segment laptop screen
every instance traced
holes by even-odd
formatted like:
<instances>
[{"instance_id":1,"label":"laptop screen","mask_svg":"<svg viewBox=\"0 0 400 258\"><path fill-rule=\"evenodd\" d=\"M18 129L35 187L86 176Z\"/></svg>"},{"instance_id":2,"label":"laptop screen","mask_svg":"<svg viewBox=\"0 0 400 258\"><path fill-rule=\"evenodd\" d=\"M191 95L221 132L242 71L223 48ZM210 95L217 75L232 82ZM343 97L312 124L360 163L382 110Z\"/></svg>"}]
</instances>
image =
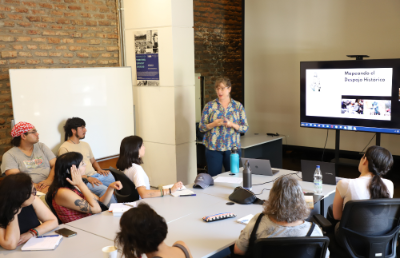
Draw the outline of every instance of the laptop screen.
<instances>
[{"instance_id":1,"label":"laptop screen","mask_svg":"<svg viewBox=\"0 0 400 258\"><path fill-rule=\"evenodd\" d=\"M317 165L320 165L321 172L323 177L323 184L327 184L336 185L336 178L335 163L316 161L305 160L301 160L301 164L302 178L303 181L312 182L314 181L314 173Z\"/></svg>"}]
</instances>

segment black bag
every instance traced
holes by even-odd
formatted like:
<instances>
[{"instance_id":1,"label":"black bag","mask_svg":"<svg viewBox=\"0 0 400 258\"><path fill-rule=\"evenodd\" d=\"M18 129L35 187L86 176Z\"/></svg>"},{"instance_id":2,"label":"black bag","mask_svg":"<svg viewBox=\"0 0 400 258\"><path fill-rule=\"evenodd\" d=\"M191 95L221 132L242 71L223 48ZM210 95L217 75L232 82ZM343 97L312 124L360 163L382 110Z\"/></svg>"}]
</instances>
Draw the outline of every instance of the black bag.
<instances>
[{"instance_id":1,"label":"black bag","mask_svg":"<svg viewBox=\"0 0 400 258\"><path fill-rule=\"evenodd\" d=\"M249 190L243 188L239 186L235 188L233 193L229 196L229 200L241 204L262 204L265 202L254 195L254 193Z\"/></svg>"}]
</instances>

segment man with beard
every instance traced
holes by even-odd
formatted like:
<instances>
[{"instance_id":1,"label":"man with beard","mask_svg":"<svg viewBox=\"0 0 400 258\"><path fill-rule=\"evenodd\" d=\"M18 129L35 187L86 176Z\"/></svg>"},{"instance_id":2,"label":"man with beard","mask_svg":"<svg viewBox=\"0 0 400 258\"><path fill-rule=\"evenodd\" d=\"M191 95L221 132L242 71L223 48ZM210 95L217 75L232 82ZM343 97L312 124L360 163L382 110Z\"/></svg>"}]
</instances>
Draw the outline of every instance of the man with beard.
<instances>
[{"instance_id":1,"label":"man with beard","mask_svg":"<svg viewBox=\"0 0 400 258\"><path fill-rule=\"evenodd\" d=\"M68 152L80 152L83 156L83 162L86 167L86 175L82 176L83 179L88 181L86 185L95 194L100 197L106 192L108 185L116 181L109 171L101 169L101 168L94 158L90 145L86 142L81 141L81 139L84 139L87 131L85 122L82 118L74 117L68 119L64 125L65 137L65 141L60 147L58 152L58 156ZM114 203L117 201L113 195L110 202L110 203Z\"/></svg>"}]
</instances>

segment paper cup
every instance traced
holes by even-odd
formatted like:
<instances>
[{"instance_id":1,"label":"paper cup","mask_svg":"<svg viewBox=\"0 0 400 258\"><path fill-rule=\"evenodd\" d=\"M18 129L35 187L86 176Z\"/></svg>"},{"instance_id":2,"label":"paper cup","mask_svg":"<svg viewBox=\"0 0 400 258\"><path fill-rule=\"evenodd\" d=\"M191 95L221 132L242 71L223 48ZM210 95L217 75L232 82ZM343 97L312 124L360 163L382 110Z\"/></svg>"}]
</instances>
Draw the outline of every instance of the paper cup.
<instances>
[{"instance_id":1,"label":"paper cup","mask_svg":"<svg viewBox=\"0 0 400 258\"><path fill-rule=\"evenodd\" d=\"M103 257L106 258L117 258L117 248L114 246L107 246L103 248L102 247Z\"/></svg>"}]
</instances>

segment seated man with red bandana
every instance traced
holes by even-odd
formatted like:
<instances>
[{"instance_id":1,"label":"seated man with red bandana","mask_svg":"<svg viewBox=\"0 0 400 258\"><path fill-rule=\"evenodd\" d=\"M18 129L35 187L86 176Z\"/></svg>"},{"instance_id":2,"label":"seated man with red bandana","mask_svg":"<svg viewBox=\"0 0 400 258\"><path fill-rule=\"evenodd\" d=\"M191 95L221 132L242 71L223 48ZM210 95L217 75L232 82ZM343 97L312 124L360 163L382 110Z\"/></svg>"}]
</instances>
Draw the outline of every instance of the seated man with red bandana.
<instances>
[{"instance_id":1,"label":"seated man with red bandana","mask_svg":"<svg viewBox=\"0 0 400 258\"><path fill-rule=\"evenodd\" d=\"M54 175L54 166L56 161L56 157L52 151L44 144L39 141L39 134L35 127L31 124L26 122L19 122L12 128L11 135L13 138L11 142L14 146L3 155L1 167L1 172L7 175L14 174L21 172L27 173L31 177L36 189L44 193L47 193L49 187L53 181Z\"/></svg>"}]
</instances>

